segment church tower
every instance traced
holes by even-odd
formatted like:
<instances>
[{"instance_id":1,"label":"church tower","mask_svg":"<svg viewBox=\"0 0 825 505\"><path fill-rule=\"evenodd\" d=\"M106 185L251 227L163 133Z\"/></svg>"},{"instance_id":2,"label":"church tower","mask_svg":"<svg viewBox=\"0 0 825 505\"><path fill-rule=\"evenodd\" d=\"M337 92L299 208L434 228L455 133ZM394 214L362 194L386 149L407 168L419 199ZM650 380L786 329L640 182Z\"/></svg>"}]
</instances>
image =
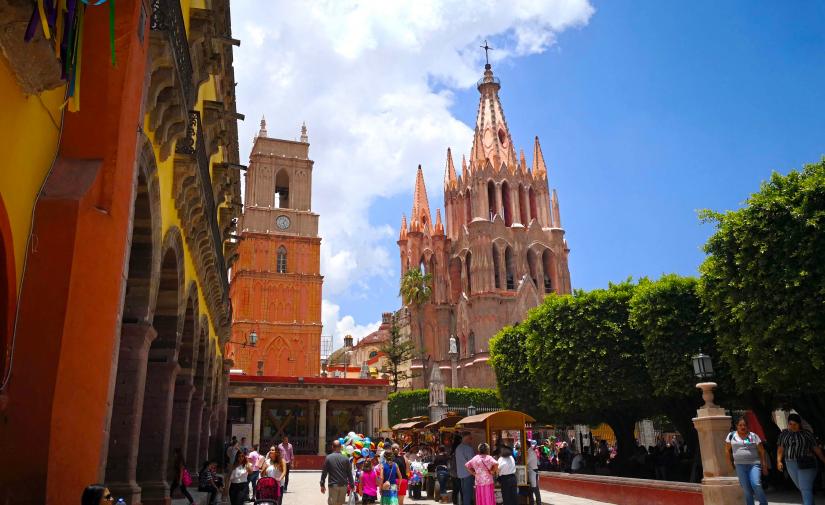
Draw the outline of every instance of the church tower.
<instances>
[{"instance_id":1,"label":"church tower","mask_svg":"<svg viewBox=\"0 0 825 505\"><path fill-rule=\"evenodd\" d=\"M422 268L433 277L433 297L424 307L424 347L434 363L444 369L452 366L448 355L450 335L455 335L459 345L458 374L460 386L495 387L495 377L487 362L490 338L505 326L521 322L528 310L538 305L549 293L568 294L572 291L568 266L568 249L561 222L557 193L549 188L547 166L537 136L533 142L532 164L529 168L523 151L517 156L499 96L501 84L488 63L477 85L480 95L473 141L468 160L462 155L460 174L456 169L451 148L447 149L444 179L444 214L446 225L442 224L440 210L432 224L421 167L417 171L413 208L408 224L404 215L398 241L402 275L410 268ZM413 368L429 369L433 363L413 363ZM413 383L420 388L426 383L420 376ZM418 317L410 317L410 326L418 325Z\"/></svg>"},{"instance_id":2,"label":"church tower","mask_svg":"<svg viewBox=\"0 0 825 505\"><path fill-rule=\"evenodd\" d=\"M320 356L322 277L320 273L320 238L318 234L318 215L311 211L312 175L313 163L308 156L309 146L306 125L302 126L300 142L269 138L263 118L261 128L254 141L246 178L244 211L239 227L240 233L239 258L233 267L230 291L233 307L233 326L229 357L234 360L234 367L242 369L249 375L284 376L318 376L320 372ZM255 347L241 345L253 330L259 337Z\"/></svg>"}]
</instances>

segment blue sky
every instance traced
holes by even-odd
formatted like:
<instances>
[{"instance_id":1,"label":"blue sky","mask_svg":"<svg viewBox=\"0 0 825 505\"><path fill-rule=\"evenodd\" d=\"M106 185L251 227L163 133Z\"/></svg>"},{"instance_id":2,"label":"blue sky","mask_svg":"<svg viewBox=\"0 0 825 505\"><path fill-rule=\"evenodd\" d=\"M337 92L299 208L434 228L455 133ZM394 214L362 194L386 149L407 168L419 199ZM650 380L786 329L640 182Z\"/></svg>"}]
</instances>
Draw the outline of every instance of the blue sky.
<instances>
[{"instance_id":1,"label":"blue sky","mask_svg":"<svg viewBox=\"0 0 825 505\"><path fill-rule=\"evenodd\" d=\"M553 39L531 50L519 50L519 22L489 39L504 54L493 69L502 82L501 98L516 147L531 153L532 137L538 134L550 172L550 185L558 189L563 223L571 249L570 266L573 288L593 289L630 276L656 276L670 272L694 276L703 258L701 248L713 228L698 221L697 209L734 209L775 170L784 172L825 156L825 2L717 2L623 1L589 2L595 12L574 11L580 22L549 30ZM336 317L351 316L352 327L363 331L380 319L380 312L397 308L398 256L396 242L401 213L409 213L416 165L413 151L387 190L377 192L364 211L370 229L378 231L369 247L384 251L385 272L362 275L328 298L338 307ZM452 118L472 127L479 95L467 77L426 77L432 93L449 97L446 109ZM463 146L454 142L464 134L460 129L439 145L437 138L422 147L419 161L425 164L431 208L443 207L442 180L446 147L451 146L458 159L471 148L469 137ZM480 77L483 51L480 56L469 56L470 67ZM472 43L462 42L467 52Z\"/></svg>"}]
</instances>

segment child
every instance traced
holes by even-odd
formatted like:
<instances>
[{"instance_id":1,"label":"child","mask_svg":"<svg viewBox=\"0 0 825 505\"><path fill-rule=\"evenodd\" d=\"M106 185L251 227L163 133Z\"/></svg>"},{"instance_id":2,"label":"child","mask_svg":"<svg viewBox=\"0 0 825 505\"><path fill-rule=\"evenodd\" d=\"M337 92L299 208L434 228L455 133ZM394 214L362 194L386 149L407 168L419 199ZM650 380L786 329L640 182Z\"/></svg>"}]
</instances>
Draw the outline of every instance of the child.
<instances>
[{"instance_id":1,"label":"child","mask_svg":"<svg viewBox=\"0 0 825 505\"><path fill-rule=\"evenodd\" d=\"M371 459L365 459L364 462L360 482L361 480L362 504L369 504L376 503L377 499L377 485L378 471L373 466Z\"/></svg>"}]
</instances>

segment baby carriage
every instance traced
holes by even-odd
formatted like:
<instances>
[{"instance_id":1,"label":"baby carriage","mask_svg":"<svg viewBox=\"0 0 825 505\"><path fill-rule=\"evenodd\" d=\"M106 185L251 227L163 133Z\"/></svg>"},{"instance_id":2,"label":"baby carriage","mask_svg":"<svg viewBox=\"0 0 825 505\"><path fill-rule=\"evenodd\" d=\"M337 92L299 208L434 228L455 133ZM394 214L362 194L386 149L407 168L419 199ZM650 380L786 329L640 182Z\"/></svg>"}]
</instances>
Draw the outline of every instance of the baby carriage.
<instances>
[{"instance_id":1,"label":"baby carriage","mask_svg":"<svg viewBox=\"0 0 825 505\"><path fill-rule=\"evenodd\" d=\"M269 477L262 477L258 479L254 492L255 496L255 504L266 505L278 505L280 496L280 487L275 478Z\"/></svg>"}]
</instances>

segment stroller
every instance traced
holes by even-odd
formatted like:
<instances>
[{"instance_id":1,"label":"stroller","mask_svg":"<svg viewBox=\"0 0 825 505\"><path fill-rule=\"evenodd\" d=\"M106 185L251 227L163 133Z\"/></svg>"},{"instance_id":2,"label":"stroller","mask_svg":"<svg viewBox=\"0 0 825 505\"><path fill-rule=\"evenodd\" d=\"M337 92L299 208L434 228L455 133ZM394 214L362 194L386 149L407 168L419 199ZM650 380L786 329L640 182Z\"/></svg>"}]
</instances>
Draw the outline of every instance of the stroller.
<instances>
[{"instance_id":1,"label":"stroller","mask_svg":"<svg viewBox=\"0 0 825 505\"><path fill-rule=\"evenodd\" d=\"M276 479L269 477L260 477L258 480L254 491L255 499L254 503L257 505L279 505L280 501L280 487Z\"/></svg>"}]
</instances>

